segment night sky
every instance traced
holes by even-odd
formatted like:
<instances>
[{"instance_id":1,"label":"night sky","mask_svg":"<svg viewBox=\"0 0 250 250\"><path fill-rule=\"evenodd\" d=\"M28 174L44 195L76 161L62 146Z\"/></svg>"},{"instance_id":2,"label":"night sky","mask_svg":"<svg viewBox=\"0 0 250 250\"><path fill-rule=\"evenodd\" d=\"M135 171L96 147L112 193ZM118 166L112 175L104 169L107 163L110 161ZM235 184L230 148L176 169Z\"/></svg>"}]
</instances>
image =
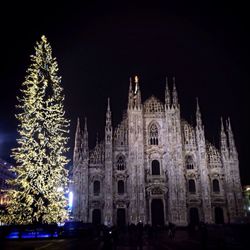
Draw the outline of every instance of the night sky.
<instances>
[{"instance_id":1,"label":"night sky","mask_svg":"<svg viewBox=\"0 0 250 250\"><path fill-rule=\"evenodd\" d=\"M34 4L11 2L1 6L1 35L0 44L1 54L0 81L1 85L0 96L0 157L13 163L10 157L11 148L15 147L17 134L17 121L14 116L17 102L16 97L26 74L25 72L30 63L30 55L34 53L35 42L44 34L52 45L53 55L57 57L65 95L66 116L71 120L70 156L71 158L77 115L82 119L87 115L90 141L90 146L94 145L97 132L103 139L107 98L110 97L114 126L120 121L127 104L127 98L130 76L139 75L143 101L153 94L164 101L165 77L175 76L181 110L181 116L194 125L196 100L198 96L206 135L210 142L219 146L220 116L231 118L231 122L239 155L242 184L250 184L249 147L249 98L247 86L250 81L249 65L250 45L247 7L224 3L213 5L190 4L172 4L162 3L146 4L142 2L115 1L119 3L104 1L66 1L55 1L53 6L47 1L40 1Z\"/></svg>"}]
</instances>

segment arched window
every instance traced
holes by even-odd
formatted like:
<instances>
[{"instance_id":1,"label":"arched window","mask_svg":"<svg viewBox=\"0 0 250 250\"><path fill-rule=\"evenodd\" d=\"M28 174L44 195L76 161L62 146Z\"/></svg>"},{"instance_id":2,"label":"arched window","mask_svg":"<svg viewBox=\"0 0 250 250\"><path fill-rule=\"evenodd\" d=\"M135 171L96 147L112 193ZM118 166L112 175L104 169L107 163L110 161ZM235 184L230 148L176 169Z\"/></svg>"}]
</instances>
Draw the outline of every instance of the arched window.
<instances>
[{"instance_id":1,"label":"arched window","mask_svg":"<svg viewBox=\"0 0 250 250\"><path fill-rule=\"evenodd\" d=\"M220 192L220 190L219 181L216 179L214 179L212 184L213 188L213 192Z\"/></svg>"},{"instance_id":2,"label":"arched window","mask_svg":"<svg viewBox=\"0 0 250 250\"><path fill-rule=\"evenodd\" d=\"M125 190L124 185L124 181L120 180L118 182L118 194L124 194L124 188Z\"/></svg>"},{"instance_id":3,"label":"arched window","mask_svg":"<svg viewBox=\"0 0 250 250\"><path fill-rule=\"evenodd\" d=\"M122 155L120 155L117 159L117 170L121 170L119 171L125 170L125 157Z\"/></svg>"},{"instance_id":4,"label":"arched window","mask_svg":"<svg viewBox=\"0 0 250 250\"><path fill-rule=\"evenodd\" d=\"M94 181L93 187L94 195L99 195L100 193L100 181Z\"/></svg>"},{"instance_id":5,"label":"arched window","mask_svg":"<svg viewBox=\"0 0 250 250\"><path fill-rule=\"evenodd\" d=\"M153 160L152 163L152 175L160 175L160 164L158 160Z\"/></svg>"},{"instance_id":6,"label":"arched window","mask_svg":"<svg viewBox=\"0 0 250 250\"><path fill-rule=\"evenodd\" d=\"M188 182L188 188L190 193L195 193L196 191L195 181L192 179L191 178Z\"/></svg>"},{"instance_id":7,"label":"arched window","mask_svg":"<svg viewBox=\"0 0 250 250\"><path fill-rule=\"evenodd\" d=\"M192 156L188 155L188 157L187 155L185 161L186 167L186 169L194 169L193 159Z\"/></svg>"},{"instance_id":8,"label":"arched window","mask_svg":"<svg viewBox=\"0 0 250 250\"><path fill-rule=\"evenodd\" d=\"M153 124L150 126L149 133L149 138L150 136L149 141L150 145L158 145L158 129L156 125L157 124Z\"/></svg>"}]
</instances>

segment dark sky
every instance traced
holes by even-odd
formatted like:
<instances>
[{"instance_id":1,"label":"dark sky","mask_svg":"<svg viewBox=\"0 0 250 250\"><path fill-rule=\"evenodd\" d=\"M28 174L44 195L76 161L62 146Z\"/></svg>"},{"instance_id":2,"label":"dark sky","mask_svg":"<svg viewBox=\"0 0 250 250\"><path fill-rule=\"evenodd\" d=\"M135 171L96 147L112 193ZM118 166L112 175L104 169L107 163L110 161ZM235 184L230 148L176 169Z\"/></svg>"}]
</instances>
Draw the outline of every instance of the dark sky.
<instances>
[{"instance_id":1,"label":"dark sky","mask_svg":"<svg viewBox=\"0 0 250 250\"><path fill-rule=\"evenodd\" d=\"M195 98L198 96L207 138L218 146L219 140L220 116L226 117L230 116L236 143L239 154L242 184L250 183L250 169L248 157L249 149L249 97L246 85L250 82L249 63L250 53L249 48L250 44L247 7L227 3L215 4L181 4L177 5L157 2L146 4L142 2L117 1L91 1L55 1L53 6L47 0L31 4L24 1L20 3L10 2L1 7L1 35L0 44L1 54L0 81L1 85L0 96L0 158L12 161L9 157L10 151L15 145L17 122L14 116L15 112L16 98L30 62L30 55L34 53L35 42L45 33L53 49L53 53L57 58L66 98L65 105L67 115L71 120L70 156L72 156L73 138L77 116L87 116L90 136L90 144L93 145L97 131L102 139L107 97L111 97L111 106L113 114L113 123L117 124L121 119L123 110L126 109L129 77L135 74L139 76L143 101L153 94L163 101L166 76L175 77L181 108L181 116L193 124L195 116Z\"/></svg>"}]
</instances>

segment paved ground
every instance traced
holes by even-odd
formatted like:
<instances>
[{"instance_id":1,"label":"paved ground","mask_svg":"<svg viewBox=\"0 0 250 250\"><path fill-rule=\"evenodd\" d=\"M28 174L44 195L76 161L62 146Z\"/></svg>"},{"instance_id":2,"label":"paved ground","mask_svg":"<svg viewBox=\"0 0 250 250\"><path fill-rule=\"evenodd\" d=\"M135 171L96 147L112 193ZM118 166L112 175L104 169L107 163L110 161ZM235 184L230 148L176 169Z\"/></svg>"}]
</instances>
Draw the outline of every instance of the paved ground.
<instances>
[{"instance_id":1,"label":"paved ground","mask_svg":"<svg viewBox=\"0 0 250 250\"><path fill-rule=\"evenodd\" d=\"M242 237L242 232L230 234L231 230L229 234L224 230L212 229L208 233L207 242L202 248L201 240L201 236L200 232L195 232L190 236L187 231L182 231L184 230L177 231L174 239L170 239L165 231L161 232L155 233L149 237L145 232L143 236L143 245L141 250L196 250L204 249L209 250L245 250L249 249L246 245L248 242L248 236L250 236L250 232L244 232ZM139 246L136 246L136 240L135 235L130 235L127 233L121 233L118 238L117 247L105 245L101 238L89 239L85 238L79 239L55 239L51 240L47 239L41 240L9 240L0 243L0 250L64 250L69 249L78 250L140 250Z\"/></svg>"},{"instance_id":2,"label":"paved ground","mask_svg":"<svg viewBox=\"0 0 250 250\"><path fill-rule=\"evenodd\" d=\"M4 245L1 246L0 249L7 250L67 250L65 249L82 250L94 250L98 249L99 243L92 240L72 239L57 239L51 240L45 239L43 240L9 240L4 242Z\"/></svg>"}]
</instances>

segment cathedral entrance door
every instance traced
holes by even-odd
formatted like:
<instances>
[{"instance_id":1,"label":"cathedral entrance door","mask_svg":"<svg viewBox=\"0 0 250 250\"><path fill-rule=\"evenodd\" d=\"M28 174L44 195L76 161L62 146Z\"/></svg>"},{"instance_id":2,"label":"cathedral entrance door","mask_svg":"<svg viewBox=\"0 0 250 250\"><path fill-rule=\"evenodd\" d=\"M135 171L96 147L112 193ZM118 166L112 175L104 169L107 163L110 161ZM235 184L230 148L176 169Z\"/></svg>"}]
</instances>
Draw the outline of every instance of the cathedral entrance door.
<instances>
[{"instance_id":1,"label":"cathedral entrance door","mask_svg":"<svg viewBox=\"0 0 250 250\"><path fill-rule=\"evenodd\" d=\"M189 214L189 218L190 224L194 225L198 225L199 223L199 216L198 209L193 207L191 208L190 209Z\"/></svg>"},{"instance_id":2,"label":"cathedral entrance door","mask_svg":"<svg viewBox=\"0 0 250 250\"><path fill-rule=\"evenodd\" d=\"M126 223L126 216L125 209L123 208L118 208L117 211L117 226L120 227L124 227Z\"/></svg>"},{"instance_id":3,"label":"cathedral entrance door","mask_svg":"<svg viewBox=\"0 0 250 250\"><path fill-rule=\"evenodd\" d=\"M224 224L224 220L223 209L220 207L215 207L215 223L218 224Z\"/></svg>"},{"instance_id":4,"label":"cathedral entrance door","mask_svg":"<svg viewBox=\"0 0 250 250\"><path fill-rule=\"evenodd\" d=\"M92 223L96 225L101 224L101 210L99 209L94 209L92 213Z\"/></svg>"},{"instance_id":5,"label":"cathedral entrance door","mask_svg":"<svg viewBox=\"0 0 250 250\"><path fill-rule=\"evenodd\" d=\"M152 226L154 226L158 225L163 226L164 224L164 210L163 203L161 199L153 199L151 203L151 216Z\"/></svg>"}]
</instances>

